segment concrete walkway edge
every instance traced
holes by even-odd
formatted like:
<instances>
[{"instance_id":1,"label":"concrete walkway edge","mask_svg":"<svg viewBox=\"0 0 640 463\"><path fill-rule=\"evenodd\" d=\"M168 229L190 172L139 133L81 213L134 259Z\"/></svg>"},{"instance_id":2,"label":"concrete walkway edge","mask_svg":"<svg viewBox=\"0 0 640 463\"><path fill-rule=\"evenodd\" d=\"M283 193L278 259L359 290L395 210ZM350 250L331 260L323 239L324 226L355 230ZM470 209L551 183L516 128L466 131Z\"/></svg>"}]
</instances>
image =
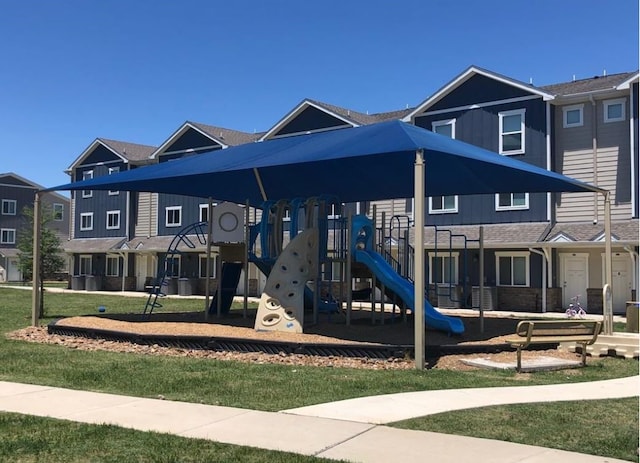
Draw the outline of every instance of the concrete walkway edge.
<instances>
[{"instance_id":1,"label":"concrete walkway edge","mask_svg":"<svg viewBox=\"0 0 640 463\"><path fill-rule=\"evenodd\" d=\"M616 463L620 460L494 440L399 429L345 419L298 415L288 412L272 413L243 409L119 395L0 381L0 411L19 413L96 424L111 424L138 430L168 433L191 438L203 438L219 442L364 463L415 462L447 463L472 461L476 463L547 463L552 462L575 463ZM564 392L573 395L580 389L585 389L580 394L594 398L608 398L610 392L618 389L623 390L634 383L637 396L638 377L598 382L556 386L569 386ZM368 408L388 409L407 399L402 394L368 398L375 402L360 405ZM442 394L447 392L452 396L448 404L453 405L460 390L416 392L410 401L426 402L442 400ZM521 396L527 396L531 387L518 387ZM487 397L492 395L504 388L487 388ZM441 393L439 399L433 393ZM383 406L385 400L391 405Z\"/></svg>"}]
</instances>

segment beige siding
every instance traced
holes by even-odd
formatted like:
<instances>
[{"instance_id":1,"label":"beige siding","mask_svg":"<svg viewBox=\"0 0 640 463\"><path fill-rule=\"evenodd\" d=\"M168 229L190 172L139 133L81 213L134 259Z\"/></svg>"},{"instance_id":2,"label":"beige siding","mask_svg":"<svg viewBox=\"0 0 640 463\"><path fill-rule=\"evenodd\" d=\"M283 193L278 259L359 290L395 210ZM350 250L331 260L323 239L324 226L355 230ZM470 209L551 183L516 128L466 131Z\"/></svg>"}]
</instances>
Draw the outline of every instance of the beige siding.
<instances>
[{"instance_id":1,"label":"beige siding","mask_svg":"<svg viewBox=\"0 0 640 463\"><path fill-rule=\"evenodd\" d=\"M70 201L70 207L69 205L70 211L69 210L70 218L70 228L69 235L70 239L74 239L75 237L75 222L76 218L75 211L76 207L75 196L79 192L72 192L72 197Z\"/></svg>"},{"instance_id":2,"label":"beige siding","mask_svg":"<svg viewBox=\"0 0 640 463\"><path fill-rule=\"evenodd\" d=\"M392 199L388 200L371 201L371 213L373 213L373 207L375 204L376 210L376 227L382 227L382 215L385 214L385 222L384 226L388 228L391 218L395 215L407 216L412 214L406 212L406 199Z\"/></svg>"},{"instance_id":3,"label":"beige siding","mask_svg":"<svg viewBox=\"0 0 640 463\"><path fill-rule=\"evenodd\" d=\"M157 215L158 211L158 194L156 193L140 192L138 198L138 211L137 222L135 228L135 235L139 237L148 236L156 236L158 228L158 219Z\"/></svg>"},{"instance_id":4,"label":"beige siding","mask_svg":"<svg viewBox=\"0 0 640 463\"><path fill-rule=\"evenodd\" d=\"M602 100L596 100L595 108L589 101L584 101L583 114L584 123L581 127L563 128L563 108L557 106L555 116L555 134L556 170L567 176L590 183L611 191L612 213L612 220L630 219L632 214L630 198L630 177L628 161L630 154L628 121L604 123ZM597 211L598 218L602 220L604 209L604 199L601 194L581 193L561 193L556 213L558 222L592 221ZM594 134L593 130L594 116L596 122L595 135L597 147L596 155L594 160L593 145ZM627 102L627 120L629 112L628 100Z\"/></svg>"}]
</instances>

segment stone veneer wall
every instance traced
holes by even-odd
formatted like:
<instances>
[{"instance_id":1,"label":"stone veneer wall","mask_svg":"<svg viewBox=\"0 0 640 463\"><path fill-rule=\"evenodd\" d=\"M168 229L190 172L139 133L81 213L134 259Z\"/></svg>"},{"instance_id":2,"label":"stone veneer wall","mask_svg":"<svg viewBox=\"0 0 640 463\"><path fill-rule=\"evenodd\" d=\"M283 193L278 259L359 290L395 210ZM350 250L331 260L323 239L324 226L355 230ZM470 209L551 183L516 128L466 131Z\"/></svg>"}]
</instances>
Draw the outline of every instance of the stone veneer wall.
<instances>
[{"instance_id":1,"label":"stone veneer wall","mask_svg":"<svg viewBox=\"0 0 640 463\"><path fill-rule=\"evenodd\" d=\"M542 312L542 288L506 287L502 286L497 288L498 303L497 304L497 310L510 311L535 312ZM547 312L560 312L565 310L562 307L562 295L561 288L547 288Z\"/></svg>"}]
</instances>

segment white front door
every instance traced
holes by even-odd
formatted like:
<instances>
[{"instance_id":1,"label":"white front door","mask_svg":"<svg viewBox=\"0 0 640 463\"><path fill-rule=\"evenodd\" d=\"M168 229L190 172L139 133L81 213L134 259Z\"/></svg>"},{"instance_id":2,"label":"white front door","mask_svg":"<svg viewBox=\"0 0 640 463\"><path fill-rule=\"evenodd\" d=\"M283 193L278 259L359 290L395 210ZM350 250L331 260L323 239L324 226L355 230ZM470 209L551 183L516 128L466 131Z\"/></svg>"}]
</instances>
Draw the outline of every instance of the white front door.
<instances>
[{"instance_id":1,"label":"white front door","mask_svg":"<svg viewBox=\"0 0 640 463\"><path fill-rule=\"evenodd\" d=\"M136 260L136 289L139 291L145 291L145 285L146 279L148 275L148 263L149 257L145 254L138 254Z\"/></svg>"},{"instance_id":2,"label":"white front door","mask_svg":"<svg viewBox=\"0 0 640 463\"><path fill-rule=\"evenodd\" d=\"M561 253L560 258L562 277L563 299L563 308L568 308L574 297L579 296L581 305L587 309L588 265L588 254L584 253Z\"/></svg>"},{"instance_id":3,"label":"white front door","mask_svg":"<svg viewBox=\"0 0 640 463\"><path fill-rule=\"evenodd\" d=\"M626 314L626 302L631 300L631 261L628 255L624 253L613 253L612 258L612 281L613 313ZM604 268L604 253L603 255L603 270Z\"/></svg>"},{"instance_id":4,"label":"white front door","mask_svg":"<svg viewBox=\"0 0 640 463\"><path fill-rule=\"evenodd\" d=\"M8 260L7 277L7 281L21 281L22 279L21 273L19 267L19 262L17 258L11 258Z\"/></svg>"}]
</instances>

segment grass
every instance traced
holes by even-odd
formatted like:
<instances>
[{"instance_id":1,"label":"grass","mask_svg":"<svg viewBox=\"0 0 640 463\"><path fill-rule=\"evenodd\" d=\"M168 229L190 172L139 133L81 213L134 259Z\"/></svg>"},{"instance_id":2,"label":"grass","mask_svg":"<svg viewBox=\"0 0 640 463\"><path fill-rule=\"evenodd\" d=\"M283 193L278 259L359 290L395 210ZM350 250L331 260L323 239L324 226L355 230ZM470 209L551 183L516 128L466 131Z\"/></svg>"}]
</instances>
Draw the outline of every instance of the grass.
<instances>
[{"instance_id":1,"label":"grass","mask_svg":"<svg viewBox=\"0 0 640 463\"><path fill-rule=\"evenodd\" d=\"M638 375L638 362L614 358L590 359L586 368L568 371L542 372L531 375L519 375L513 372L483 370L469 371L429 370L385 371L339 368L326 368L244 363L180 357L170 357L97 351L89 352L59 346L12 341L0 336L0 380L39 384L144 397L163 396L170 399L272 411L357 397L402 392L457 388L528 385L590 381ZM105 305L110 313L141 312L145 298L128 298L116 295L64 294L46 293L45 302L49 316L43 323L57 317L96 313L98 305ZM31 291L0 287L0 332L12 331L30 325ZM550 406L560 413L571 416L579 439L565 439L569 450L585 452L589 441L598 440L598 432L594 431L594 413L579 414L563 403ZM557 420L548 414L527 411L536 431L523 434L524 443L548 446L555 445L555 439L537 439L539 429L553 426ZM509 421L491 418L487 414L487 422L473 426L477 437L489 427L503 432L505 441L511 439L507 431L513 427ZM202 310L202 300L188 300L164 299L163 311L180 310ZM618 413L623 423L636 421L635 430L637 435L637 402L635 407L622 407ZM630 454L637 446L630 448L626 439L617 441L615 454ZM434 417L410 421L413 426L421 426ZM487 409L470 411L483 418ZM615 401L601 401L606 406L615 406ZM282 394L283 390L295 390L297 394ZM147 461L167 461L150 456ZM25 461L39 461L33 457L25 457ZM434 430L442 431L437 423ZM452 424L451 432L458 433ZM520 410L510 406L506 410ZM295 461L291 460L263 460L268 461ZM96 458L95 461L112 461Z\"/></svg>"},{"instance_id":2,"label":"grass","mask_svg":"<svg viewBox=\"0 0 640 463\"><path fill-rule=\"evenodd\" d=\"M398 422L392 425L399 428L478 437L553 448L638 462L638 413L639 401L636 397L616 400L572 401L559 403L527 404L504 406L498 406L450 412Z\"/></svg>"},{"instance_id":3,"label":"grass","mask_svg":"<svg viewBox=\"0 0 640 463\"><path fill-rule=\"evenodd\" d=\"M201 439L192 439L158 433L136 431L109 425L91 425L53 419L7 413L0 413L0 461L9 461L19 463L45 462L50 463L80 463L91 462L118 463L122 462L189 463L225 463L232 462L255 463L317 463L335 461L284 452L280 452L219 443Z\"/></svg>"}]
</instances>

